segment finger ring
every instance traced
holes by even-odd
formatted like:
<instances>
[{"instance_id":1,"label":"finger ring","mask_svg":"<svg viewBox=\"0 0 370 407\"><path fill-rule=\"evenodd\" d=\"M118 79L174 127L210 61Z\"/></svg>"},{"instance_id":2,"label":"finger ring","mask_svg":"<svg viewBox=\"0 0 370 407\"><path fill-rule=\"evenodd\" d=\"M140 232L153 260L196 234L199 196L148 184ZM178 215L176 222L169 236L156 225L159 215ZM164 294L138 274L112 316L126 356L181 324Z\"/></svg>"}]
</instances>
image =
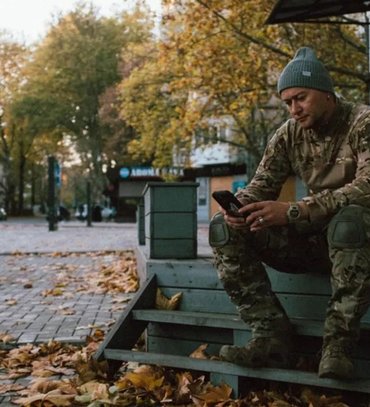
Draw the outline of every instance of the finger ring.
<instances>
[{"instance_id":1,"label":"finger ring","mask_svg":"<svg viewBox=\"0 0 370 407\"><path fill-rule=\"evenodd\" d=\"M258 219L259 224L262 225L265 221L263 217L261 215Z\"/></svg>"}]
</instances>

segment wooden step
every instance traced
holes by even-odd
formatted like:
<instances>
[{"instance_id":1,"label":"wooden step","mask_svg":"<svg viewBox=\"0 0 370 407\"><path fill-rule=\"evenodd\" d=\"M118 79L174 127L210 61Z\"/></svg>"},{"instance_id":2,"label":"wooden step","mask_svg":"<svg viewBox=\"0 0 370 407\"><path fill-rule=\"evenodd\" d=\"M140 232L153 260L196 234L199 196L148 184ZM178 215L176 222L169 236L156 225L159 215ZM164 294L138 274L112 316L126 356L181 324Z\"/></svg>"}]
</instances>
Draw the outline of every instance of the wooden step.
<instances>
[{"instance_id":1,"label":"wooden step","mask_svg":"<svg viewBox=\"0 0 370 407\"><path fill-rule=\"evenodd\" d=\"M143 309L133 311L133 319L152 322L175 324L201 326L213 327L220 328L218 327L233 329L242 329L247 327L245 325L236 314L221 314L201 312L173 311L169 310Z\"/></svg>"},{"instance_id":2,"label":"wooden step","mask_svg":"<svg viewBox=\"0 0 370 407\"><path fill-rule=\"evenodd\" d=\"M318 378L317 373L313 372L300 371L287 369L255 368L255 369L243 367L227 362L212 360L196 359L184 356L145 352L112 349L106 348L104 351L104 357L108 360L131 361L140 363L164 366L188 370L192 370L239 377L247 377L289 383L297 383L305 385L344 390L365 393L370 393L370 379L343 380L325 379Z\"/></svg>"},{"instance_id":3,"label":"wooden step","mask_svg":"<svg viewBox=\"0 0 370 407\"><path fill-rule=\"evenodd\" d=\"M132 311L133 319L140 321L184 325L198 326L218 328L223 328L237 330L249 330L246 324L235 314L226 314L202 312L180 311L149 309L136 309ZM323 334L323 321L300 319L291 319L297 335L312 336L321 337ZM370 327L368 323L362 325L362 330L369 330Z\"/></svg>"}]
</instances>

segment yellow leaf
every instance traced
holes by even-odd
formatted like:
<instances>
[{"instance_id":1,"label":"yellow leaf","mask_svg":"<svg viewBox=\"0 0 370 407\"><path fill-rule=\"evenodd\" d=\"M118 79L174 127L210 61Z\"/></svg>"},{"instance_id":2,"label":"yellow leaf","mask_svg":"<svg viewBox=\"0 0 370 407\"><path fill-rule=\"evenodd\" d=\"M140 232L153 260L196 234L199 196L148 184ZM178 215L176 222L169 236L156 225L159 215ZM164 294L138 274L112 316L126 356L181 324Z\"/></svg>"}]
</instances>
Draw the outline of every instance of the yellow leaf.
<instances>
[{"instance_id":1,"label":"yellow leaf","mask_svg":"<svg viewBox=\"0 0 370 407\"><path fill-rule=\"evenodd\" d=\"M70 384L66 382L60 380L38 379L31 385L30 389L31 393L38 393L47 394L51 392L52 391L58 390L62 393L67 394L77 394L77 392L75 388Z\"/></svg>"},{"instance_id":2,"label":"yellow leaf","mask_svg":"<svg viewBox=\"0 0 370 407\"><path fill-rule=\"evenodd\" d=\"M206 350L208 346L208 344L202 344L194 351L190 354L191 359L192 358L201 359L209 359L209 355L206 352Z\"/></svg>"},{"instance_id":3,"label":"yellow leaf","mask_svg":"<svg viewBox=\"0 0 370 407\"><path fill-rule=\"evenodd\" d=\"M144 389L147 391L153 391L153 390L162 386L164 380L164 376L157 378L156 375L148 375L144 373L140 373L130 372L125 375L125 376L135 387Z\"/></svg>"},{"instance_id":4,"label":"yellow leaf","mask_svg":"<svg viewBox=\"0 0 370 407\"><path fill-rule=\"evenodd\" d=\"M161 291L160 289L157 289L156 298L155 308L157 309L168 310L174 310L178 308L182 296L181 292L174 294L171 298L167 298Z\"/></svg>"},{"instance_id":5,"label":"yellow leaf","mask_svg":"<svg viewBox=\"0 0 370 407\"><path fill-rule=\"evenodd\" d=\"M17 384L13 383L15 384L0 384L0 394L4 394L8 392L17 392L21 390L25 389L25 387L21 385Z\"/></svg>"},{"instance_id":6,"label":"yellow leaf","mask_svg":"<svg viewBox=\"0 0 370 407\"><path fill-rule=\"evenodd\" d=\"M5 333L0 333L0 341L4 343L6 343L11 342L15 340L15 338L9 334Z\"/></svg>"},{"instance_id":7,"label":"yellow leaf","mask_svg":"<svg viewBox=\"0 0 370 407\"><path fill-rule=\"evenodd\" d=\"M59 312L63 315L74 315L76 312L73 308L69 307L59 307Z\"/></svg>"},{"instance_id":8,"label":"yellow leaf","mask_svg":"<svg viewBox=\"0 0 370 407\"><path fill-rule=\"evenodd\" d=\"M55 390L45 394L40 393L29 397L20 398L13 401L17 404L20 404L24 406L30 406L37 402L41 402L41 404L36 404L46 406L49 401L51 405L57 407L67 407L72 406L72 402L76 394L65 395L67 394L61 394L59 390Z\"/></svg>"},{"instance_id":9,"label":"yellow leaf","mask_svg":"<svg viewBox=\"0 0 370 407\"><path fill-rule=\"evenodd\" d=\"M99 385L99 384L97 381L93 380L86 383L79 387L79 391L83 394L89 394L91 395L96 389Z\"/></svg>"},{"instance_id":10,"label":"yellow leaf","mask_svg":"<svg viewBox=\"0 0 370 407\"><path fill-rule=\"evenodd\" d=\"M232 393L232 388L226 384L225 385L224 383L219 386L212 386L208 389L206 393L195 395L193 397L200 399L204 401L208 404L209 403L219 403L224 401L229 400Z\"/></svg>"}]
</instances>

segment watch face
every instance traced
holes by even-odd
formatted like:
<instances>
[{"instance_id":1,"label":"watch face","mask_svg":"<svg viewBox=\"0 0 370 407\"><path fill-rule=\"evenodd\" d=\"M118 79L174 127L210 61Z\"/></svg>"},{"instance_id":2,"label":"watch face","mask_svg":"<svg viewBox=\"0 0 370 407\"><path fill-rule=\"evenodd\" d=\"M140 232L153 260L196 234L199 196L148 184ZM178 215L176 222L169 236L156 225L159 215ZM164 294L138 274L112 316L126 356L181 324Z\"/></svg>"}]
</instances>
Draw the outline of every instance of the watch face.
<instances>
[{"instance_id":1,"label":"watch face","mask_svg":"<svg viewBox=\"0 0 370 407\"><path fill-rule=\"evenodd\" d=\"M292 204L291 204L288 210L288 212L287 214L289 219L291 220L295 220L299 218L300 216L300 211L298 205Z\"/></svg>"},{"instance_id":2,"label":"watch face","mask_svg":"<svg viewBox=\"0 0 370 407\"><path fill-rule=\"evenodd\" d=\"M290 216L293 218L297 218L299 216L299 212L296 208L292 208L290 212Z\"/></svg>"}]
</instances>

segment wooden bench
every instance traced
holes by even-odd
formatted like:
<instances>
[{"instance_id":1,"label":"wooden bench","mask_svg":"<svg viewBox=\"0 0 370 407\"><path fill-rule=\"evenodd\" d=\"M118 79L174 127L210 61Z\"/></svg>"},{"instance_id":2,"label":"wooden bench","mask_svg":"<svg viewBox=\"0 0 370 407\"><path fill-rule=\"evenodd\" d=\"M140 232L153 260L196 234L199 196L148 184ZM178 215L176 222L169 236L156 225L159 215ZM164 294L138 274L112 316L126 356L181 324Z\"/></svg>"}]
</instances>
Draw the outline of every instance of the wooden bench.
<instances>
[{"instance_id":1,"label":"wooden bench","mask_svg":"<svg viewBox=\"0 0 370 407\"><path fill-rule=\"evenodd\" d=\"M139 268L143 282L140 291L108 335L96 356L110 360L131 361L209 372L212 382L225 381L234 388L235 394L239 393L240 378L246 377L361 392L370 394L370 312L363 318L361 339L355 358L356 380L344 381L329 379L319 379L316 372L319 358L325 311L330 293L329 277L317 273L292 275L269 270L273 288L286 310L296 329L295 350L295 367L291 369L244 368L227 362L189 358L190 354L203 344L207 344L206 352L210 355L217 355L221 346L225 344L244 345L250 337L250 330L240 319L219 281L211 257L199 258L192 260L156 260L148 258L144 247L137 250ZM178 310L169 311L155 309L155 297L158 287L167 298L181 291L182 297ZM146 352L132 351L132 347L146 328Z\"/></svg>"}]
</instances>

